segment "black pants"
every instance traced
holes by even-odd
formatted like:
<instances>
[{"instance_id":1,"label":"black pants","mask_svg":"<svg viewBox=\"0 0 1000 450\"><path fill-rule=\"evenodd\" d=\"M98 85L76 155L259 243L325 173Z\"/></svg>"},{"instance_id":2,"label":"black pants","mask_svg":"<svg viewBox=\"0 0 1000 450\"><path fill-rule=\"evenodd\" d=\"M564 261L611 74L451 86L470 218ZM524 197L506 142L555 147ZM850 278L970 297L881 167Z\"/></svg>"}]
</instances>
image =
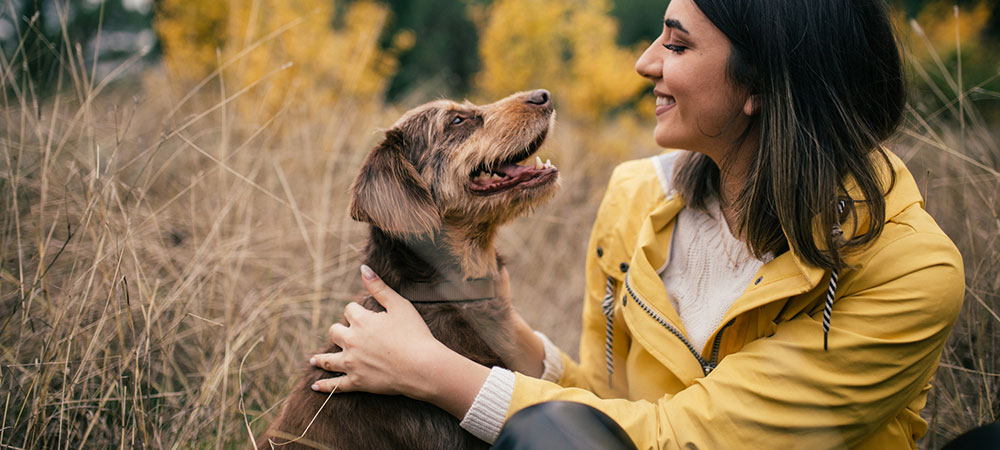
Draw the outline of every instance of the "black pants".
<instances>
[{"instance_id":1,"label":"black pants","mask_svg":"<svg viewBox=\"0 0 1000 450\"><path fill-rule=\"evenodd\" d=\"M605 414L592 407L579 403L560 401L555 401L534 405L516 413L506 422L493 446L494 450L635 450L636 447L621 427ZM981 426L967 432L945 445L941 450L985 450L1000 449L1000 422Z\"/></svg>"},{"instance_id":2,"label":"black pants","mask_svg":"<svg viewBox=\"0 0 1000 450\"><path fill-rule=\"evenodd\" d=\"M942 450L994 450L1000 448L1000 422L981 426L965 433L956 438L940 449Z\"/></svg>"},{"instance_id":3,"label":"black pants","mask_svg":"<svg viewBox=\"0 0 1000 450\"><path fill-rule=\"evenodd\" d=\"M605 414L594 408L580 403L560 401L554 401L534 405L517 412L506 422L493 446L497 450L636 450L635 445L620 426Z\"/></svg>"}]
</instances>

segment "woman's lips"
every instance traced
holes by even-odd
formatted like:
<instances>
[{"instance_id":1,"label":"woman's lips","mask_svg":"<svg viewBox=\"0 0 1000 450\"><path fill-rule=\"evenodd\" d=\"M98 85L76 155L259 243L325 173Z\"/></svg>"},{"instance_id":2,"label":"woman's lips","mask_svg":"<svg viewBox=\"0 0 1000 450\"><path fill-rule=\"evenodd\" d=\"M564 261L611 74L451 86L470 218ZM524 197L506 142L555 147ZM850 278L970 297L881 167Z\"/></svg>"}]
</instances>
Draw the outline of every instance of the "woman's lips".
<instances>
[{"instance_id":1,"label":"woman's lips","mask_svg":"<svg viewBox=\"0 0 1000 450\"><path fill-rule=\"evenodd\" d=\"M655 114L659 116L669 110L676 106L676 101L673 97L656 93L656 107Z\"/></svg>"}]
</instances>

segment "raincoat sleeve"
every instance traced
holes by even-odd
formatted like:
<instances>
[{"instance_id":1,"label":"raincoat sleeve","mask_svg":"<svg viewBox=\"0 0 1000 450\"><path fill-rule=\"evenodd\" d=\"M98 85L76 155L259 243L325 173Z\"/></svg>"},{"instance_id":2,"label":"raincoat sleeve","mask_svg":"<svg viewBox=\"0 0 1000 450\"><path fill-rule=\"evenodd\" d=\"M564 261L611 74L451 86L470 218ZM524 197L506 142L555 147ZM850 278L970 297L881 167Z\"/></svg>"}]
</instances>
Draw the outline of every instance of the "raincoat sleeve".
<instances>
[{"instance_id":1,"label":"raincoat sleeve","mask_svg":"<svg viewBox=\"0 0 1000 450\"><path fill-rule=\"evenodd\" d=\"M641 449L803 448L812 450L855 446L876 430L895 420L911 403L917 401L936 368L947 337L962 305L964 279L961 258L951 241L938 230L920 232L909 226L889 223L881 238L856 268L859 274L841 285L833 311L829 350L823 350L822 307L803 312L777 325L773 335L750 342L740 350L725 357L711 374L677 393L651 402L603 398L588 388L586 380L593 378L594 355L582 351L583 364L566 371L563 383L581 385L571 388L517 374L508 416L528 406L550 400L576 401L596 407L617 421ZM584 335L595 333L594 324L584 323ZM901 433L920 433L900 424ZM588 307L593 308L593 299L588 299Z\"/></svg>"}]
</instances>

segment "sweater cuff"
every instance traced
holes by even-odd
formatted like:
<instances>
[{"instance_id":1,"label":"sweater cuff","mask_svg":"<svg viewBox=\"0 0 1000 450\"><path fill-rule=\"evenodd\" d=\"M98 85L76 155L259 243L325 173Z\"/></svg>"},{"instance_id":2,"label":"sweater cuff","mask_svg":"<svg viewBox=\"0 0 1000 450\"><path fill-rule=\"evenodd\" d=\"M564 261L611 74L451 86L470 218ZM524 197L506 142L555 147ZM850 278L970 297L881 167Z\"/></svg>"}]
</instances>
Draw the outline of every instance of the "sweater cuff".
<instances>
[{"instance_id":1,"label":"sweater cuff","mask_svg":"<svg viewBox=\"0 0 1000 450\"><path fill-rule=\"evenodd\" d=\"M553 344L549 338L541 332L535 331L535 335L541 339L544 349L543 373L540 379L552 382L558 382L561 378L563 374L562 355L558 347Z\"/></svg>"},{"instance_id":2,"label":"sweater cuff","mask_svg":"<svg viewBox=\"0 0 1000 450\"><path fill-rule=\"evenodd\" d=\"M513 393L515 382L515 376L511 371L498 367L493 367L488 377L475 398L473 403L460 424L461 427L478 438L488 443L493 443L500 431L504 423Z\"/></svg>"}]
</instances>

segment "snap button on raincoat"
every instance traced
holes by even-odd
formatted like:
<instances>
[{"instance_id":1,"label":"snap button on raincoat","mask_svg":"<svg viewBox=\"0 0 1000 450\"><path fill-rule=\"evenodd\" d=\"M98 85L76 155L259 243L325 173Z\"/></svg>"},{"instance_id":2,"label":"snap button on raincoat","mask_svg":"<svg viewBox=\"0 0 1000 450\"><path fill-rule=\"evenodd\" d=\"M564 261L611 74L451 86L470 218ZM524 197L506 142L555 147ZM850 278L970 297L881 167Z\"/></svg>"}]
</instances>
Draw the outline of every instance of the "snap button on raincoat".
<instances>
[{"instance_id":1,"label":"snap button on raincoat","mask_svg":"<svg viewBox=\"0 0 1000 450\"><path fill-rule=\"evenodd\" d=\"M965 291L961 254L924 209L916 184L900 159L890 153L892 167L884 167L883 176L894 170L897 182L886 196L886 222L883 233L872 244L846 254L834 297L828 349L824 350L822 315L831 273L805 263L791 250L766 263L731 307L700 356L687 345L684 328L657 272L666 264L674 219L685 204L670 186L670 168L679 151L652 158L624 163L615 169L597 216L587 254L587 280L579 363L563 354L564 377L557 384L517 374L509 415L535 403L552 400L578 401L596 407L617 421L641 449L913 449L928 426L917 414L923 408L944 344L960 310ZM868 225L865 210L858 210L858 223L843 224L844 233L863 232ZM853 199L861 197L850 179L845 186Z\"/></svg>"}]
</instances>

